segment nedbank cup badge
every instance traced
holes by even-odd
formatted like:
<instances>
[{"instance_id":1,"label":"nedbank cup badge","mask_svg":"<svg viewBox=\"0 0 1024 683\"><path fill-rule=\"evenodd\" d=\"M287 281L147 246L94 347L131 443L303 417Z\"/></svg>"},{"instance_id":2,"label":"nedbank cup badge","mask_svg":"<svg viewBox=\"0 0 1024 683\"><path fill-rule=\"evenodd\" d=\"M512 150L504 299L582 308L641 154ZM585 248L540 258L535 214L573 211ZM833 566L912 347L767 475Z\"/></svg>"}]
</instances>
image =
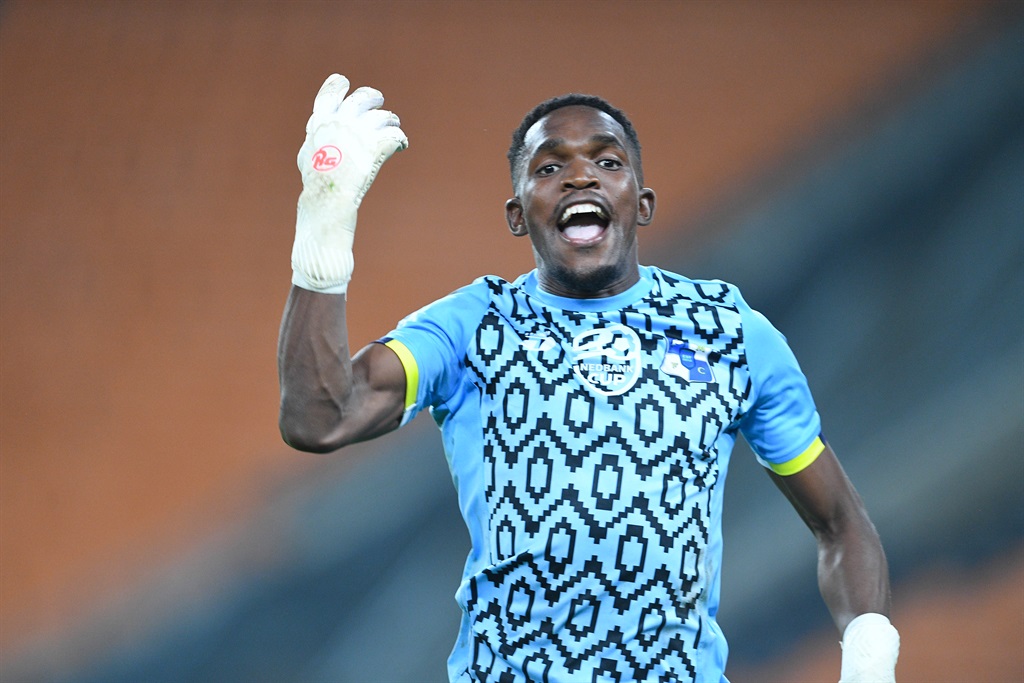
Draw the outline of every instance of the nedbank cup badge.
<instances>
[{"instance_id":1,"label":"nedbank cup badge","mask_svg":"<svg viewBox=\"0 0 1024 683\"><path fill-rule=\"evenodd\" d=\"M606 326L587 331L574 338L572 349L575 374L599 394L610 396L618 395L627 391L636 383L641 371L641 346L639 337L632 329L620 324L610 324Z\"/></svg>"},{"instance_id":2,"label":"nedbank cup badge","mask_svg":"<svg viewBox=\"0 0 1024 683\"><path fill-rule=\"evenodd\" d=\"M684 342L670 339L668 350L660 370L690 382L711 383L716 381L706 353L691 348Z\"/></svg>"}]
</instances>

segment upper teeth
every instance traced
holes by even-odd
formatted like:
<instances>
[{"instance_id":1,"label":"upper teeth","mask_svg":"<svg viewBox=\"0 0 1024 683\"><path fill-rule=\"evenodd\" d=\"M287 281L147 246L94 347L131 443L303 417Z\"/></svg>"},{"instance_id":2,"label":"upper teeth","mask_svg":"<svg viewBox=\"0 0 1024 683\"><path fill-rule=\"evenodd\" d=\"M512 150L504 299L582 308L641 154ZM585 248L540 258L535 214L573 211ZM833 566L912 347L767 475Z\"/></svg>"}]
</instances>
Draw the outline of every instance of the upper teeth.
<instances>
[{"instance_id":1,"label":"upper teeth","mask_svg":"<svg viewBox=\"0 0 1024 683\"><path fill-rule=\"evenodd\" d=\"M583 203L570 206L565 209L560 219L560 223L565 223L572 215L584 213L593 213L604 220L605 212L600 206L590 203Z\"/></svg>"}]
</instances>

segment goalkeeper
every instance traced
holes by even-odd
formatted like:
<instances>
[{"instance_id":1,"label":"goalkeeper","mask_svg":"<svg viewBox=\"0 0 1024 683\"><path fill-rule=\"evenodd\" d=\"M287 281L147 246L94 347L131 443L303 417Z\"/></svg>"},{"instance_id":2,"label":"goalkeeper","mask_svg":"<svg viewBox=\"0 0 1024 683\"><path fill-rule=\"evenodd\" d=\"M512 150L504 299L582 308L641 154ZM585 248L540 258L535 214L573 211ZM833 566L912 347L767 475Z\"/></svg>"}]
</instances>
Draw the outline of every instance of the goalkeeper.
<instances>
[{"instance_id":1,"label":"goalkeeper","mask_svg":"<svg viewBox=\"0 0 1024 683\"><path fill-rule=\"evenodd\" d=\"M384 161L409 144L396 116L384 109L381 93L332 75L317 94L297 161L303 178L292 257L293 277L279 340L280 425L285 442L302 451L327 452L392 431L426 408L440 429L472 545L456 597L463 621L447 666L451 681L725 681L727 644L717 622L721 553L721 495L733 444L741 434L818 541L818 587L842 637L841 683L893 682L900 637L889 621L889 574L881 544L860 499L826 440L808 385L783 336L728 283L695 280L638 262L637 231L653 221L656 195L644 185L640 144L627 115L597 96L567 95L539 104L521 121L509 150L513 195L504 208L511 235L529 238L537 268L511 282L487 275L410 315L391 332L350 357L346 326L346 290L353 271L352 249L358 206Z\"/></svg>"}]
</instances>

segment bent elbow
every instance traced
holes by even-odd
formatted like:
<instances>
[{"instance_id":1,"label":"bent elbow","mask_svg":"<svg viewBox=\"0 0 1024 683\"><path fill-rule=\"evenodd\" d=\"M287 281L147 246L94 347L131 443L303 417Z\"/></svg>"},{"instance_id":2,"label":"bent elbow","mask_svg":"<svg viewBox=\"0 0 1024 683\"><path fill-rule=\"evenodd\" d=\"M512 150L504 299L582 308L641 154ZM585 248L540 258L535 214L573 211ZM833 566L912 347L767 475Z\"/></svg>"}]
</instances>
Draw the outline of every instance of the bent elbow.
<instances>
[{"instance_id":1,"label":"bent elbow","mask_svg":"<svg viewBox=\"0 0 1024 683\"><path fill-rule=\"evenodd\" d=\"M311 425L302 420L295 419L282 412L279 421L279 428L283 441L290 447L296 450L311 453L328 453L340 449L344 444L331 437L328 430L322 429L315 425Z\"/></svg>"},{"instance_id":2,"label":"bent elbow","mask_svg":"<svg viewBox=\"0 0 1024 683\"><path fill-rule=\"evenodd\" d=\"M304 452L322 454L331 452L338 449L324 441L315 439L307 438L306 436L282 430L282 437L285 443L292 449Z\"/></svg>"}]
</instances>

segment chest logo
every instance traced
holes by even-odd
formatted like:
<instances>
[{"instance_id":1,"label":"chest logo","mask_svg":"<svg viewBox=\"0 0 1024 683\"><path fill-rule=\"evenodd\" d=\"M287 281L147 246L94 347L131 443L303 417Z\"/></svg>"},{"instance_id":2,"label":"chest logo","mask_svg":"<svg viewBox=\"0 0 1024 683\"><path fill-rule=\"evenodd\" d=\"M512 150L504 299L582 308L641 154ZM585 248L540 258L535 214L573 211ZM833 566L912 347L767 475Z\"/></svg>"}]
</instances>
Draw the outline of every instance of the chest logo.
<instances>
[{"instance_id":1,"label":"chest logo","mask_svg":"<svg viewBox=\"0 0 1024 683\"><path fill-rule=\"evenodd\" d=\"M641 346L639 336L631 329L621 324L611 324L604 327L587 331L574 338L572 347L574 371L577 376L599 394L610 396L618 395L627 391L636 383L641 371Z\"/></svg>"},{"instance_id":2,"label":"chest logo","mask_svg":"<svg viewBox=\"0 0 1024 683\"><path fill-rule=\"evenodd\" d=\"M689 348L685 342L670 339L667 353L661 367L662 371L690 382L711 383L716 381L706 353Z\"/></svg>"}]
</instances>

